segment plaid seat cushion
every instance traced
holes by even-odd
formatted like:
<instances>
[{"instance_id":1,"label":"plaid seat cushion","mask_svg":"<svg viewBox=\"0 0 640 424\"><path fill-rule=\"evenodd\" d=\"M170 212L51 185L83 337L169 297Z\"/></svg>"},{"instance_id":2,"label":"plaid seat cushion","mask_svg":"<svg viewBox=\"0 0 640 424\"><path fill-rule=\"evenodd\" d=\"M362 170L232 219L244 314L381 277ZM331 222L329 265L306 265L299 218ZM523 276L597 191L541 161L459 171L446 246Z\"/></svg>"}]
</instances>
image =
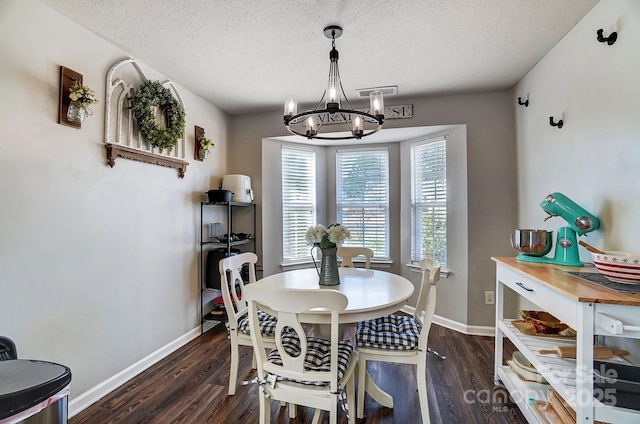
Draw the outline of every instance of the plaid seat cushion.
<instances>
[{"instance_id":1,"label":"plaid seat cushion","mask_svg":"<svg viewBox=\"0 0 640 424\"><path fill-rule=\"evenodd\" d=\"M260 324L261 334L264 336L274 336L276 328L277 323L277 319L273 316L259 309L257 311L258 317ZM245 334L250 335L249 319L246 315L244 318L240 320L238 324L238 328L241 332Z\"/></svg>"},{"instance_id":2,"label":"plaid seat cushion","mask_svg":"<svg viewBox=\"0 0 640 424\"><path fill-rule=\"evenodd\" d=\"M312 337L307 337L307 352L304 363L305 371L330 371L331 365L331 345L330 341L320 338ZM345 374L350 362L353 351L353 346L349 340L339 341L338 348L338 381L341 381ZM299 356L301 351L300 340L294 332L283 335L282 340L283 346L286 352L292 356ZM268 356L267 360L277 365L283 365L279 350L273 349ZM323 386L329 385L329 382L313 382L307 381L291 380L305 384Z\"/></svg>"},{"instance_id":3,"label":"plaid seat cushion","mask_svg":"<svg viewBox=\"0 0 640 424\"><path fill-rule=\"evenodd\" d=\"M418 342L422 325L412 317L392 314L381 318L359 322L356 331L356 345L359 347L366 347L393 350L414 350L418 348Z\"/></svg>"}]
</instances>

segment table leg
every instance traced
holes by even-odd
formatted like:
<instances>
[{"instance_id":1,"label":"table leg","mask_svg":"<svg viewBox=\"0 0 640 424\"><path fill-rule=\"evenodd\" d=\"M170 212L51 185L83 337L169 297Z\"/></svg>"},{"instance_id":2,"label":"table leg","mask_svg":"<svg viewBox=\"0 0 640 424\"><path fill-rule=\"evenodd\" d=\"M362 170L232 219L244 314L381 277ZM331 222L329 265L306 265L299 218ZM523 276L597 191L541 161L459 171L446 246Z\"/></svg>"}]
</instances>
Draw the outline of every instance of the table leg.
<instances>
[{"instance_id":1,"label":"table leg","mask_svg":"<svg viewBox=\"0 0 640 424\"><path fill-rule=\"evenodd\" d=\"M393 408L393 397L384 391L378 386L370 375L367 369L365 383L365 391L379 404L389 408ZM314 334L323 338L330 339L330 326L314 324ZM344 334L344 329L346 325L340 324L340 338L343 338Z\"/></svg>"},{"instance_id":2,"label":"table leg","mask_svg":"<svg viewBox=\"0 0 640 424\"><path fill-rule=\"evenodd\" d=\"M313 332L315 337L319 337L327 340L331 340L331 329L330 325L320 324L313 324ZM344 331L346 327L352 324L339 324L339 338L342 339L344 338Z\"/></svg>"},{"instance_id":3,"label":"table leg","mask_svg":"<svg viewBox=\"0 0 640 424\"><path fill-rule=\"evenodd\" d=\"M316 337L327 338L326 332L321 330L327 327L326 325L313 324L312 326L313 330L313 335ZM328 336L330 339L330 330Z\"/></svg>"}]
</instances>

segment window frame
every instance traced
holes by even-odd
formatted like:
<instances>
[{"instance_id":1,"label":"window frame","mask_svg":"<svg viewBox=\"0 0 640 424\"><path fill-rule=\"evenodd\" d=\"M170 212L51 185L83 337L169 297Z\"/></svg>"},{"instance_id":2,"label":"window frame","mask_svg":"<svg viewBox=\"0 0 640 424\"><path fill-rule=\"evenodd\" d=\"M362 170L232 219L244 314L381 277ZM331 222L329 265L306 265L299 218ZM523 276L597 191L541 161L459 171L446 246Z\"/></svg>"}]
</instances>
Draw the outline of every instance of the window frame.
<instances>
[{"instance_id":1,"label":"window frame","mask_svg":"<svg viewBox=\"0 0 640 424\"><path fill-rule=\"evenodd\" d=\"M311 248L306 242L306 230L317 222L318 209L317 200L317 191L318 187L317 174L317 153L315 149L309 149L286 146L282 146L280 158L281 160L281 177L282 185L281 190L282 232L282 264L289 264L312 261ZM292 197L289 193L285 194L286 184L286 166L285 155L288 151L292 154L309 155L306 159L311 161L311 169L305 168L305 172L300 172L299 175L306 176L311 180L311 189L307 194L308 202L306 205L302 202L292 202ZM303 208L306 207L310 214L310 218L304 225L304 232L299 228L290 235L286 228L293 226L286 224L287 211L288 203L293 203L293 207ZM305 255L287 256L291 251L300 250L303 243L307 251ZM292 249L287 249L285 245L292 237L296 238L296 245L299 247Z\"/></svg>"},{"instance_id":2,"label":"window frame","mask_svg":"<svg viewBox=\"0 0 640 424\"><path fill-rule=\"evenodd\" d=\"M383 212L384 218L383 236L372 237L377 245L381 241L383 248L382 252L373 245L375 243L366 243L367 237L365 228L367 227L366 219L362 217L363 229L362 233L363 237L362 243L356 243L353 237L342 244L346 246L368 247L374 250L374 260L383 261L390 261L389 249L390 217L390 203L389 199L390 181L390 155L388 147L384 147L374 147L339 149L336 150L335 161L335 192L336 220L344 225L353 233L357 231L349 227L349 223L345 222L343 211L345 207L350 207L356 209L360 207L364 210L368 208L374 207L374 202L353 202L345 203L342 194L342 190L343 180L342 171L344 163L341 161L346 157L350 157L366 155L367 152L374 152L384 160L383 177L384 178L383 199L377 203Z\"/></svg>"},{"instance_id":3,"label":"window frame","mask_svg":"<svg viewBox=\"0 0 640 424\"><path fill-rule=\"evenodd\" d=\"M410 192L411 198L410 202L411 208L410 217L411 221L410 226L410 252L411 264L417 264L424 256L424 250L419 254L417 250L418 244L422 247L423 236L418 241L418 234L419 230L416 227L417 214L418 208L443 209L444 213L438 212L440 219L444 219L444 249L432 253L431 257L440 261L443 268L447 266L447 256L448 234L447 230L448 220L448 205L447 169L446 165L448 152L447 137L443 136L438 137L432 137L410 143L409 147L410 167ZM428 145L436 145L434 144L443 145L442 169L439 175L440 179L433 186L433 195L437 198L432 201L417 202L416 197L417 191L416 184L415 165L416 167L415 149Z\"/></svg>"}]
</instances>

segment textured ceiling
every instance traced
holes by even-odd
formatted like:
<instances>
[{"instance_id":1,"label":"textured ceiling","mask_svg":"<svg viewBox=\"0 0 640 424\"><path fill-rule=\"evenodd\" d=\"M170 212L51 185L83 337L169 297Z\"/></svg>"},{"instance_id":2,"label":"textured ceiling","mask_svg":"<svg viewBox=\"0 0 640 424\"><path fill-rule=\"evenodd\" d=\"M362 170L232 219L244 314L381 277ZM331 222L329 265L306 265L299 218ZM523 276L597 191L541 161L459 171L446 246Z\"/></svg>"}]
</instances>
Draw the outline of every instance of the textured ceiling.
<instances>
[{"instance_id":1,"label":"textured ceiling","mask_svg":"<svg viewBox=\"0 0 640 424\"><path fill-rule=\"evenodd\" d=\"M356 88L398 85L398 96L446 94L508 89L516 83L596 4L596 0L232 0L40 0L68 17L227 112L233 114L266 110L281 106L286 94L295 94L301 103L314 104L319 101L326 84L329 67L330 40L323 35L323 27L333 24L342 25L345 34L335 42L340 54L339 67L345 91L350 100L356 100Z\"/></svg>"}]
</instances>

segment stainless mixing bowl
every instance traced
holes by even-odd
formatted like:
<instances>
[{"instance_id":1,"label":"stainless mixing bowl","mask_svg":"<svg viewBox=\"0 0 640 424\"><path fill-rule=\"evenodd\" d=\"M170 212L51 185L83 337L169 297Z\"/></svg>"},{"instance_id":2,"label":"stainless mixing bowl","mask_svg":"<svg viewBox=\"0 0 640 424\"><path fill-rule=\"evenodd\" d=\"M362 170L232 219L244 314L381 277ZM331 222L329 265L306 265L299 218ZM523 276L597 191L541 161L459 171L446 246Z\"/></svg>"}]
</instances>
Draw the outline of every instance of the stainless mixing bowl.
<instances>
[{"instance_id":1,"label":"stainless mixing bowl","mask_svg":"<svg viewBox=\"0 0 640 424\"><path fill-rule=\"evenodd\" d=\"M552 231L533 229L516 229L511 235L510 239L512 247L520 252L533 256L543 256L550 252L552 245Z\"/></svg>"}]
</instances>

